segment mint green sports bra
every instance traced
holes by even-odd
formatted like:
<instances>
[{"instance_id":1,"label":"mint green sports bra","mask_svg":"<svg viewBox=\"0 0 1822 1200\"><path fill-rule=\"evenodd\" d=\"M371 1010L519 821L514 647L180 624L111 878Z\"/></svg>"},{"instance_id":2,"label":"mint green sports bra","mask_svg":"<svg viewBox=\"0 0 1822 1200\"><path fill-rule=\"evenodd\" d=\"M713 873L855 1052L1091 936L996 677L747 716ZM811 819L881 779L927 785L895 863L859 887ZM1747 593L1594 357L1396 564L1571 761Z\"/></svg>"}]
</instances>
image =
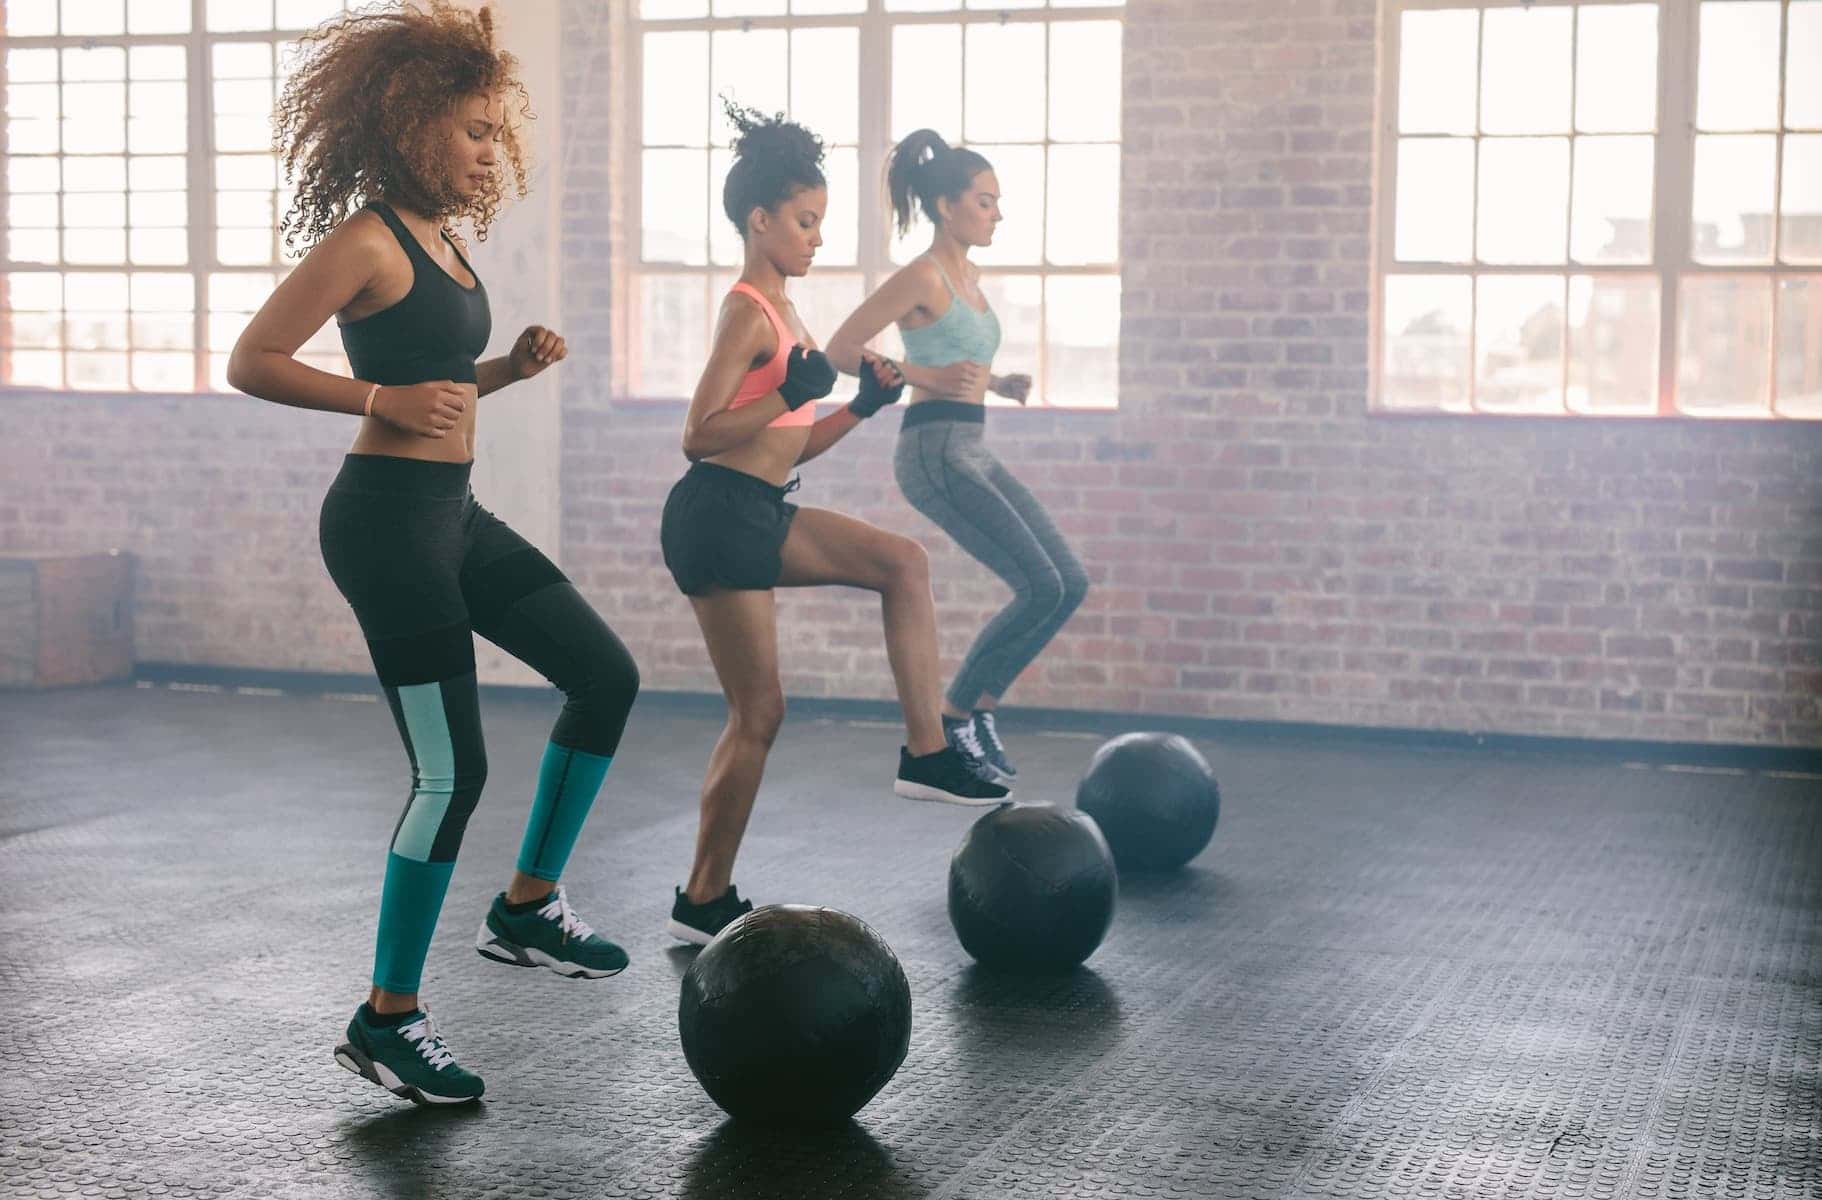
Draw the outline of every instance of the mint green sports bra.
<instances>
[{"instance_id":1,"label":"mint green sports bra","mask_svg":"<svg viewBox=\"0 0 1822 1200\"><path fill-rule=\"evenodd\" d=\"M939 262L932 257L930 261L935 265L951 297L951 303L939 318L927 326L900 330L907 364L924 367L938 368L964 361L990 364L1001 341L1000 324L990 305L984 312L975 311L956 289Z\"/></svg>"}]
</instances>

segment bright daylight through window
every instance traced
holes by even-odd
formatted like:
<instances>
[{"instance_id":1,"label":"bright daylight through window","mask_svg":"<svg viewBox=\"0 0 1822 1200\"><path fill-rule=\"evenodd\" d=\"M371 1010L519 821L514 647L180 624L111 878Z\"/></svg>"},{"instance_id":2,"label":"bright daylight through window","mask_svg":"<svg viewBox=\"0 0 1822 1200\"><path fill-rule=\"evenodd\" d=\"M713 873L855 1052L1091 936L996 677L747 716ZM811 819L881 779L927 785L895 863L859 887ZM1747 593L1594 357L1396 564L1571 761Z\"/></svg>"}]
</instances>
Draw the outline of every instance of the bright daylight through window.
<instances>
[{"instance_id":1,"label":"bright daylight through window","mask_svg":"<svg viewBox=\"0 0 1822 1200\"><path fill-rule=\"evenodd\" d=\"M1377 410L1822 418L1822 0L1703 0L1699 3L1508 3L1469 7L1405 0L1389 8L1383 59L1376 243L1378 313L1374 405Z\"/></svg>"},{"instance_id":2,"label":"bright daylight through window","mask_svg":"<svg viewBox=\"0 0 1822 1200\"><path fill-rule=\"evenodd\" d=\"M344 0L5 0L4 84L5 241L0 253L0 385L172 392L226 389L226 357L241 329L290 263L274 231L286 201L271 144L271 108L283 75L288 39L345 9ZM332 325L303 348L299 358L328 369L346 370Z\"/></svg>"}]
</instances>

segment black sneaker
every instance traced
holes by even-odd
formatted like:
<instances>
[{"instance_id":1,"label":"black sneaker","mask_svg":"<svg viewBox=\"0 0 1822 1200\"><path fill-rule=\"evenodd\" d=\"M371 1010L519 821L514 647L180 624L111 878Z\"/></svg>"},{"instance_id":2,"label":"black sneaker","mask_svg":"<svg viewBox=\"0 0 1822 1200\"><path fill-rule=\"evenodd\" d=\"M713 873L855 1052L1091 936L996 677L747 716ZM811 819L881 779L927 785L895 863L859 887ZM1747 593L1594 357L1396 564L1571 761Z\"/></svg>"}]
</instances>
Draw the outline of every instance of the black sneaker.
<instances>
[{"instance_id":1,"label":"black sneaker","mask_svg":"<svg viewBox=\"0 0 1822 1200\"><path fill-rule=\"evenodd\" d=\"M1010 794L1007 787L988 781L975 771L966 758L951 746L923 756L913 756L901 745L900 764L893 791L897 794L910 799L933 801L967 806L986 807L1005 802Z\"/></svg>"},{"instance_id":2,"label":"black sneaker","mask_svg":"<svg viewBox=\"0 0 1822 1200\"><path fill-rule=\"evenodd\" d=\"M1003 782L986 756L972 717L966 718L952 718L944 714L941 718L946 741L949 747L966 762L970 769L990 784Z\"/></svg>"},{"instance_id":3,"label":"black sneaker","mask_svg":"<svg viewBox=\"0 0 1822 1200\"><path fill-rule=\"evenodd\" d=\"M680 940L698 945L707 945L730 923L753 909L752 902L739 899L736 888L731 886L723 896L702 904L695 904L689 901L681 888L676 888L672 912L665 931Z\"/></svg>"},{"instance_id":4,"label":"black sneaker","mask_svg":"<svg viewBox=\"0 0 1822 1200\"><path fill-rule=\"evenodd\" d=\"M994 713L986 710L976 710L972 715L972 726L984 761L997 776L997 781L1009 785L1016 781L1017 771L1006 756L1004 747L997 733Z\"/></svg>"}]
</instances>

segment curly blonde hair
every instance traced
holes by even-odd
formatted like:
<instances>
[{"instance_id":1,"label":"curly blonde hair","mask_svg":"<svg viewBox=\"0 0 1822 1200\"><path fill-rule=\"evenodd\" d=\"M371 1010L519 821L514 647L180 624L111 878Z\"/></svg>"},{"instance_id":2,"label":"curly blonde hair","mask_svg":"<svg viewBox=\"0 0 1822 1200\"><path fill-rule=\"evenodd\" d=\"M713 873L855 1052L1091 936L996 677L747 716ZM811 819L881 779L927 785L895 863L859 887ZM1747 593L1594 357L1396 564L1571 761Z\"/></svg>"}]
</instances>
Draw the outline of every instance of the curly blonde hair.
<instances>
[{"instance_id":1,"label":"curly blonde hair","mask_svg":"<svg viewBox=\"0 0 1822 1200\"><path fill-rule=\"evenodd\" d=\"M355 11L321 25L299 40L301 58L274 111L275 140L289 180L295 180L295 198L279 225L287 244L315 245L362 203L386 195L411 209L444 221L467 219L483 242L509 187L517 198L526 195L526 157L519 134L520 123L533 118L515 57L495 47L490 9L469 12L443 0ZM443 165L442 127L455 105L472 94L499 94L504 110L500 130L502 167L475 196L464 198L450 186Z\"/></svg>"}]
</instances>

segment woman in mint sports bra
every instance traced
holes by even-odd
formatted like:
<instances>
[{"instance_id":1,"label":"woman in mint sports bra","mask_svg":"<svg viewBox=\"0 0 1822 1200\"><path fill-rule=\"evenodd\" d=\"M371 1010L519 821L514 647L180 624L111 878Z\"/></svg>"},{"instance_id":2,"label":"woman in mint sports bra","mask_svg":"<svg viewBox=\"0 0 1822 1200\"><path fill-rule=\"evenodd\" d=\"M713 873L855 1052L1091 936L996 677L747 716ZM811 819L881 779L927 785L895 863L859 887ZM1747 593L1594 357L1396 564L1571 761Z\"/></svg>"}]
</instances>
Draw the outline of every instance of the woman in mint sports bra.
<instances>
[{"instance_id":1,"label":"woman in mint sports bra","mask_svg":"<svg viewBox=\"0 0 1822 1200\"><path fill-rule=\"evenodd\" d=\"M1008 688L1046 646L1082 601L1089 584L1084 569L1042 506L996 457L983 441L987 391L1024 403L1032 383L1028 375L993 375L989 369L1000 342L1000 326L979 285L979 272L967 259L971 248L990 244L999 220L999 184L988 160L972 150L950 147L932 130L912 132L896 146L889 163L888 186L901 235L911 226L914 200L935 229L930 250L889 278L831 338L828 356L842 371L856 371L865 345L889 323L896 323L906 348L901 373L915 392L902 420L895 458L895 476L907 500L1013 589L1012 599L980 632L947 691L943 718L947 739L960 753L977 760L986 777L1010 784L1016 776L995 727L995 710Z\"/></svg>"},{"instance_id":2,"label":"woman in mint sports bra","mask_svg":"<svg viewBox=\"0 0 1822 1200\"><path fill-rule=\"evenodd\" d=\"M728 722L711 755L702 791L695 856L687 883L676 891L667 931L685 941L704 945L751 906L732 885L733 866L784 709L776 629L775 588L837 585L871 590L881 596L886 649L907 725L893 791L906 798L992 806L1009 790L984 779L947 742L941 722L934 609L926 557L917 542L836 512L791 503L795 466L816 457L897 396L904 385L891 364L871 354L853 357L861 394L820 416L815 402L832 390L837 372L802 329L785 284L810 271L828 198L819 138L798 124L727 106L739 136L723 194L724 212L743 237L745 268L721 306L713 343L686 417L681 448L691 464L667 497L661 521L663 559L694 611L728 705Z\"/></svg>"}]
</instances>

